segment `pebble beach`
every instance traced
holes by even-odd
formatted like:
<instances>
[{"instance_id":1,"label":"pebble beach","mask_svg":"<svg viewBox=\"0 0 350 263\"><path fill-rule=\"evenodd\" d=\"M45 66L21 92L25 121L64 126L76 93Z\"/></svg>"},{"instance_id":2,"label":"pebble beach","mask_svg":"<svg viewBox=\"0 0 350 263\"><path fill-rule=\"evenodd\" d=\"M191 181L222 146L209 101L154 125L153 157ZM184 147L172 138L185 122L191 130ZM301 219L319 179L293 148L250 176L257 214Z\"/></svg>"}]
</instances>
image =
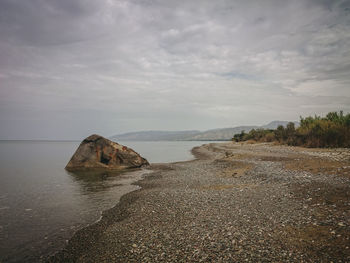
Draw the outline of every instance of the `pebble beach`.
<instances>
[{"instance_id":1,"label":"pebble beach","mask_svg":"<svg viewBox=\"0 0 350 263\"><path fill-rule=\"evenodd\" d=\"M350 262L350 149L311 149L276 145L269 143L227 143L204 144L191 150L197 159L189 161L165 164L153 164L149 167L150 171L144 179L136 183L141 189L124 195L115 207L103 213L102 220L77 232L63 250L48 258L46 262Z\"/></svg>"}]
</instances>

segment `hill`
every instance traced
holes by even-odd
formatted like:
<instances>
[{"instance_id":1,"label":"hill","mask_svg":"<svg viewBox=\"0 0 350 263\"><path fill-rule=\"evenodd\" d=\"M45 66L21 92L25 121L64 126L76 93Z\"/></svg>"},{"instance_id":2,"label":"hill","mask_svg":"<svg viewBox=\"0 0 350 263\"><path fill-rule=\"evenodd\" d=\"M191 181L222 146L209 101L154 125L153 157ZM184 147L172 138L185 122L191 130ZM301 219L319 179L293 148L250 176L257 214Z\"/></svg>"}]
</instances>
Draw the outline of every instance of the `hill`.
<instances>
[{"instance_id":1,"label":"hill","mask_svg":"<svg viewBox=\"0 0 350 263\"><path fill-rule=\"evenodd\" d=\"M117 135L111 137L111 139L115 140L126 141L168 141L185 140L185 138L189 138L192 136L196 135L201 132L199 131L193 130L195 131L145 131L133 132Z\"/></svg>"},{"instance_id":2,"label":"hill","mask_svg":"<svg viewBox=\"0 0 350 263\"><path fill-rule=\"evenodd\" d=\"M269 129L277 129L277 127L281 125L285 127L286 127L289 122L290 121L273 121L269 123L269 124L261 126L258 128ZM300 123L295 121L293 122L295 126L296 127L297 127L301 124Z\"/></svg>"},{"instance_id":3,"label":"hill","mask_svg":"<svg viewBox=\"0 0 350 263\"><path fill-rule=\"evenodd\" d=\"M248 132L253 129L261 128L268 129L276 129L279 125L286 126L288 123L288 121L274 121L262 126L240 126L231 128L227 128L215 129L204 131L191 130L187 131L143 131L127 133L116 135L109 137L113 140L126 141L186 141L186 140L190 141L225 140L231 140L234 134L240 133L242 131ZM294 122L297 127L299 122Z\"/></svg>"}]
</instances>

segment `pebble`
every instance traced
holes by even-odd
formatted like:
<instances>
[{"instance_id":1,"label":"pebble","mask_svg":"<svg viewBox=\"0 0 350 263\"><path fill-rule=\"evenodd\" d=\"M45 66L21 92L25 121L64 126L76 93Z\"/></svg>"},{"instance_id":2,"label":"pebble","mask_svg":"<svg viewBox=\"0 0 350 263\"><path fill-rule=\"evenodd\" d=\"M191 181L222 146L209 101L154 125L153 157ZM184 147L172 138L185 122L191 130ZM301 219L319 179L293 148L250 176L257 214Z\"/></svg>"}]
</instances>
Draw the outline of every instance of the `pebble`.
<instances>
[{"instance_id":1,"label":"pebble","mask_svg":"<svg viewBox=\"0 0 350 263\"><path fill-rule=\"evenodd\" d=\"M350 253L346 236L350 236L350 230L344 222L349 210L349 202L327 202L319 197L333 189L345 189L339 194L346 194L350 186L349 178L320 173L316 175L298 170L286 170L279 158L286 158L313 158L334 158L348 160L350 154L344 157L341 153L346 150L319 154L308 150L296 152L294 147L259 144L245 145L227 143L223 144L209 144L196 149L197 161L155 165L152 173L139 183L142 189L129 194L123 198L119 206L111 210L109 219L101 219L98 240L90 240L90 235L83 235L85 240L75 239L65 250L65 254L59 254L50 262L332 262L350 262ZM231 176L239 162L248 163L253 167L242 176ZM338 236L337 243L328 242ZM220 176L226 172L230 176Z\"/></svg>"}]
</instances>

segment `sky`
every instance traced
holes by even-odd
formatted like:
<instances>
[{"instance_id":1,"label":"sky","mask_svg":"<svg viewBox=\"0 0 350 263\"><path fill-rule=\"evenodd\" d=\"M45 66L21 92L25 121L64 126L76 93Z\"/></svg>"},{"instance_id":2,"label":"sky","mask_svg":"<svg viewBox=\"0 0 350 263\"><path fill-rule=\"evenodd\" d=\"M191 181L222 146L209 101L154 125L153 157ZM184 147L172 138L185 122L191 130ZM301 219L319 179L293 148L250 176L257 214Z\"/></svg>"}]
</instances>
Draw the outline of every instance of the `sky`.
<instances>
[{"instance_id":1,"label":"sky","mask_svg":"<svg viewBox=\"0 0 350 263\"><path fill-rule=\"evenodd\" d=\"M262 125L274 120L298 120L300 115L305 116L317 114L323 115L330 111L350 112L350 1L322 0L262 0L250 1L218 0L214 1L178 0L0 0L0 139L81 139L93 133L105 136L140 130L203 130L244 125Z\"/></svg>"}]
</instances>

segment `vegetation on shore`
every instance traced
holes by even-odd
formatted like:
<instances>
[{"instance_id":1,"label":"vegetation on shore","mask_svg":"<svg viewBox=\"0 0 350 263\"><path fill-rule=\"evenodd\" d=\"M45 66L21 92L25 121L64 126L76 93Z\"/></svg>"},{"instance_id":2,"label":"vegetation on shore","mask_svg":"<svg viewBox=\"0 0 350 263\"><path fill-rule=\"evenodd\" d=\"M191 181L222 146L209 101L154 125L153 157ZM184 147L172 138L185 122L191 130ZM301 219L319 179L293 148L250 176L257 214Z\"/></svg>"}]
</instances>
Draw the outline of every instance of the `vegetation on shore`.
<instances>
[{"instance_id":1,"label":"vegetation on shore","mask_svg":"<svg viewBox=\"0 0 350 263\"><path fill-rule=\"evenodd\" d=\"M251 140L261 142L272 142L276 141L280 143L296 146L315 147L350 147L350 114L344 115L343 111L338 112L330 112L324 117L315 115L314 117L310 116L305 118L300 117L300 126L296 128L293 122L288 123L286 127L282 126L278 126L278 128L274 130L270 129L254 129L247 133L243 131L239 134L235 134L232 140L237 142Z\"/></svg>"}]
</instances>

